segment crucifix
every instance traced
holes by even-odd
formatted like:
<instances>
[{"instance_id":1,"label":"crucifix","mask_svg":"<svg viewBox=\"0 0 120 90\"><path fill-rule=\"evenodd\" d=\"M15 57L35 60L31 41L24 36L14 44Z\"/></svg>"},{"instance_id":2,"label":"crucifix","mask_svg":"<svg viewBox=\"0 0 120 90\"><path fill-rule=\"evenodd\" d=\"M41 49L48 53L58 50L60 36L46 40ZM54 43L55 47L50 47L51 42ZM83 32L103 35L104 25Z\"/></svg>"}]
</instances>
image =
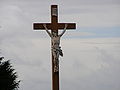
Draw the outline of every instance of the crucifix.
<instances>
[{"instance_id":1,"label":"crucifix","mask_svg":"<svg viewBox=\"0 0 120 90\"><path fill-rule=\"evenodd\" d=\"M51 38L51 46L52 62L52 90L59 90L59 56L63 56L63 53L60 46L60 40L61 36L65 33L66 29L74 29L76 28L76 24L74 23L58 23L58 6L56 5L51 5L51 23L34 23L33 25L33 29L36 30L41 30L39 29L43 30L47 30L46 31ZM58 29L61 29L59 30L63 29L62 33L60 35ZM51 31L51 32L49 31L50 29Z\"/></svg>"}]
</instances>

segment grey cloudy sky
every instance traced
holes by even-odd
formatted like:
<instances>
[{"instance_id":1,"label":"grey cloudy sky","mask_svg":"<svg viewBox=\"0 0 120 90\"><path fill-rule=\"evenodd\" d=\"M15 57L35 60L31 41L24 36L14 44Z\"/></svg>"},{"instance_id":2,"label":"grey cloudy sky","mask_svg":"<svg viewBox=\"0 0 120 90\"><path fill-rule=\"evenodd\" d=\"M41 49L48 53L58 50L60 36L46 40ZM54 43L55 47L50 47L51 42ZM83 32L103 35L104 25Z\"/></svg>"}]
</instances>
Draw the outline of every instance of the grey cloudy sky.
<instances>
[{"instance_id":1,"label":"grey cloudy sky","mask_svg":"<svg viewBox=\"0 0 120 90\"><path fill-rule=\"evenodd\" d=\"M21 79L20 90L51 90L51 70L50 39L45 31L33 31L32 26L33 22L50 22L50 4L59 4L59 22L77 22L77 27L76 31L67 31L63 37L61 41L61 45L64 52L64 57L60 59L60 89L63 90L120 90L120 77L119 79L120 73L120 41L120 0L0 0L0 43L1 55L5 56L5 59L11 59L11 61L19 75L19 79Z\"/></svg>"}]
</instances>

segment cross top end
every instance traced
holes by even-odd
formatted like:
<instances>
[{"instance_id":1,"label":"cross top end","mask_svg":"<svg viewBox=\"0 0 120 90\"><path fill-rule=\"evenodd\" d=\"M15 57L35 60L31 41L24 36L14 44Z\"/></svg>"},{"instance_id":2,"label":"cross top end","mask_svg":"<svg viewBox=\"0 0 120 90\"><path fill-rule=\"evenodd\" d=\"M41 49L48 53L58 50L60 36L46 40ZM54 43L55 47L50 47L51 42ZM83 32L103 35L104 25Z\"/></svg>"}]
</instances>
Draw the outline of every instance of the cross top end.
<instances>
[{"instance_id":1,"label":"cross top end","mask_svg":"<svg viewBox=\"0 0 120 90\"><path fill-rule=\"evenodd\" d=\"M58 5L52 5L50 6L56 8Z\"/></svg>"}]
</instances>

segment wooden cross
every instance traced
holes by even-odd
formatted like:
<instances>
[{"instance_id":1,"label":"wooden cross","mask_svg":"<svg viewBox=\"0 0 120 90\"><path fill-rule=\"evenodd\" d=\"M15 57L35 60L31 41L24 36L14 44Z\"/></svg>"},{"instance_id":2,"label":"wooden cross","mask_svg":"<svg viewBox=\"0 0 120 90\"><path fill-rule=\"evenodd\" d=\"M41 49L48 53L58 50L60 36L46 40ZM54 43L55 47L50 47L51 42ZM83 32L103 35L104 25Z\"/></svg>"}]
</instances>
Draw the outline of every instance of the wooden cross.
<instances>
[{"instance_id":1,"label":"wooden cross","mask_svg":"<svg viewBox=\"0 0 120 90\"><path fill-rule=\"evenodd\" d=\"M51 34L56 33L54 34L58 35L58 29L64 29L66 24L67 24L66 30L67 29L75 29L76 28L76 24L74 23L58 23L58 6L56 5L51 5L51 23L34 23L33 25L33 29L36 30L41 30L39 29L44 30L45 29L44 25L46 25L46 28L50 30L51 30ZM58 72L54 72L54 66L55 68L54 61L54 56L52 52L52 87L53 89L51 90L59 90L59 69ZM59 68L59 63L58 66Z\"/></svg>"}]
</instances>

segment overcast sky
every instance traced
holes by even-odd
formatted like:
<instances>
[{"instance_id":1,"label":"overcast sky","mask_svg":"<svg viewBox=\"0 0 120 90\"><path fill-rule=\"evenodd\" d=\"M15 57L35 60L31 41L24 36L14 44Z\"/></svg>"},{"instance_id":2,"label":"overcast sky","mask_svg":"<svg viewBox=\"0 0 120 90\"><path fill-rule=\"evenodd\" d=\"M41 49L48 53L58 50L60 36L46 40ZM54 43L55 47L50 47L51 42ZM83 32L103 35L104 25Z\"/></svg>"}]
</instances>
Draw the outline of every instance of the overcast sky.
<instances>
[{"instance_id":1,"label":"overcast sky","mask_svg":"<svg viewBox=\"0 0 120 90\"><path fill-rule=\"evenodd\" d=\"M64 57L60 59L60 89L63 90L120 90L120 42L120 0L0 0L0 55L5 57L6 60L10 59L19 76L19 78L21 81L19 90L51 90L51 66L50 43L50 39L48 35L47 35L45 31L34 31L32 28L32 24L35 22L50 22L50 6L53 4L57 4L59 8L59 22L77 22L77 29L72 31L67 31L61 40L61 45L64 53Z\"/></svg>"}]
</instances>

